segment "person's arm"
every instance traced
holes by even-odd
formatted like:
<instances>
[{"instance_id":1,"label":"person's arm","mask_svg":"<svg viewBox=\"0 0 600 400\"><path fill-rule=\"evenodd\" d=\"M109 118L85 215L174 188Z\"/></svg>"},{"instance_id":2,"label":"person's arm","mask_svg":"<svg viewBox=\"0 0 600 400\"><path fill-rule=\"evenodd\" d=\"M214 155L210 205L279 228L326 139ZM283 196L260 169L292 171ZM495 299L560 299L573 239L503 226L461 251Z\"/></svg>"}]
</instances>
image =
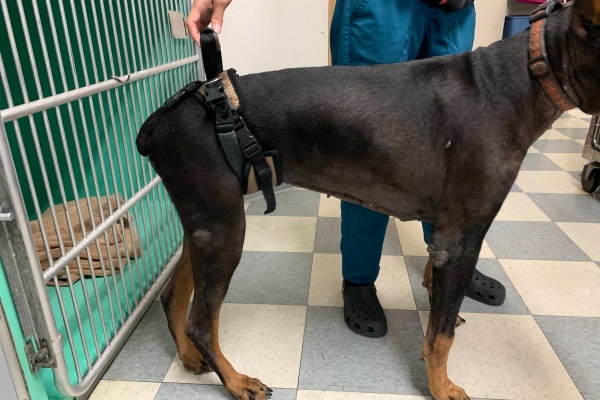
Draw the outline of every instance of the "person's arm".
<instances>
[{"instance_id":1,"label":"person's arm","mask_svg":"<svg viewBox=\"0 0 600 400\"><path fill-rule=\"evenodd\" d=\"M423 2L431 6L440 8L446 12L450 12L460 10L465 8L475 1L473 0L420 0Z\"/></svg>"},{"instance_id":2,"label":"person's arm","mask_svg":"<svg viewBox=\"0 0 600 400\"><path fill-rule=\"evenodd\" d=\"M200 47L200 38L201 30L205 28L211 23L213 29L216 33L220 33L223 22L223 18L225 10L228 7L232 0L195 0L190 10L186 23L190 35L196 44Z\"/></svg>"}]
</instances>

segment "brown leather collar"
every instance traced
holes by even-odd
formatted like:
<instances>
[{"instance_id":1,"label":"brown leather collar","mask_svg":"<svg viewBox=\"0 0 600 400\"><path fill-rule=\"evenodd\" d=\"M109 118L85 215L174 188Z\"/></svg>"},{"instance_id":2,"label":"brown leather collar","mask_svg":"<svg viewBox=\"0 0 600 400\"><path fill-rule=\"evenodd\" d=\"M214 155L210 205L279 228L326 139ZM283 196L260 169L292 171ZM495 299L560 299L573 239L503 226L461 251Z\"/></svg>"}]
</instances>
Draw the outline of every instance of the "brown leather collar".
<instances>
[{"instance_id":1,"label":"brown leather collar","mask_svg":"<svg viewBox=\"0 0 600 400\"><path fill-rule=\"evenodd\" d=\"M542 5L531 14L530 19L531 25L529 51L529 71L540 83L545 93L554 105L561 111L566 111L577 107L577 103L576 96L570 87L565 86L564 88L560 86L550 68L547 55L544 35L547 16L553 11L558 8L562 8L565 2L557 0L552 0Z\"/></svg>"}]
</instances>

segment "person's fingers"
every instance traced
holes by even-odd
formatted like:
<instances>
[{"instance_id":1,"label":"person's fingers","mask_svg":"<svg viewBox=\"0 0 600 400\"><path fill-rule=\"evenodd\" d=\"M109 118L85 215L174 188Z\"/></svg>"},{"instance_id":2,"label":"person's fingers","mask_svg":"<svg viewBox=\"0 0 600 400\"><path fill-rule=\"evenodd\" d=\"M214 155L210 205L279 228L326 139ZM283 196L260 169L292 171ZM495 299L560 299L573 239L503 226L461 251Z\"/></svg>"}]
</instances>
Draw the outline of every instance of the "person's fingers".
<instances>
[{"instance_id":1,"label":"person's fingers","mask_svg":"<svg viewBox=\"0 0 600 400\"><path fill-rule=\"evenodd\" d=\"M186 25L189 33L194 42L200 47L201 23L201 14L199 8L193 7L190 11L186 21Z\"/></svg>"},{"instance_id":2,"label":"person's fingers","mask_svg":"<svg viewBox=\"0 0 600 400\"><path fill-rule=\"evenodd\" d=\"M223 21L224 14L225 10L231 2L231 0L214 0L213 5L213 11L211 20L211 24L212 28L217 34L221 32Z\"/></svg>"}]
</instances>

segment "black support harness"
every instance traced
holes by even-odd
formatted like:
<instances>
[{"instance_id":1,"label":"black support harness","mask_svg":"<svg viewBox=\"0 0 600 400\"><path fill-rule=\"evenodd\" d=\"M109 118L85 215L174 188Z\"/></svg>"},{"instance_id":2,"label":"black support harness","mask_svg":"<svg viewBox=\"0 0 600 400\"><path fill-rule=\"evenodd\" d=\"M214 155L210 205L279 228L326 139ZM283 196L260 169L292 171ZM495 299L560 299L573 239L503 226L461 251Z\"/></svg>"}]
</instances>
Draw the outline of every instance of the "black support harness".
<instances>
[{"instance_id":1,"label":"black support harness","mask_svg":"<svg viewBox=\"0 0 600 400\"><path fill-rule=\"evenodd\" d=\"M267 204L265 214L273 212L276 206L276 202L273 187L282 184L281 164L277 150L263 151L260 145L249 129L240 112L240 97L236 82L237 76L235 69L222 71L219 45L215 33L210 29L204 29L202 34L203 59L207 77L213 78L205 82L196 81L181 89L164 103L164 107L171 109L189 96L195 97L203 107L210 109L214 112L216 125L216 134L225 156L229 165L241 184L244 194L249 194L261 190Z\"/></svg>"}]
</instances>

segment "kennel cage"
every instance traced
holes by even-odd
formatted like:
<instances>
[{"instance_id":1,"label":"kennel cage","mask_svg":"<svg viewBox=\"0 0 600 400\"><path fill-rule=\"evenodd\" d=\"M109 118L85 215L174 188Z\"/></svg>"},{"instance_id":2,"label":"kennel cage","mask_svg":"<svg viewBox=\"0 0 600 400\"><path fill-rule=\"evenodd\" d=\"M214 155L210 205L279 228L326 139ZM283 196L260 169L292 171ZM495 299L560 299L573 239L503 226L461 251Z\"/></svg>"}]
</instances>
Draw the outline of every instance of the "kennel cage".
<instances>
[{"instance_id":1,"label":"kennel cage","mask_svg":"<svg viewBox=\"0 0 600 400\"><path fill-rule=\"evenodd\" d=\"M0 308L6 317L18 365L8 365L14 381L21 379L19 398L62 399L88 395L168 277L181 252L182 232L178 217L159 178L135 147L135 135L146 117L176 91L199 76L199 58L191 39L180 40L184 16L189 10L190 0L72 0L58 1L42 0L0 1L0 217Z\"/></svg>"},{"instance_id":2,"label":"kennel cage","mask_svg":"<svg viewBox=\"0 0 600 400\"><path fill-rule=\"evenodd\" d=\"M582 187L586 192L591 193L595 192L598 188L600 184L600 115L594 115L592 118L582 153L582 157L589 162L585 165L581 174L581 179Z\"/></svg>"}]
</instances>

